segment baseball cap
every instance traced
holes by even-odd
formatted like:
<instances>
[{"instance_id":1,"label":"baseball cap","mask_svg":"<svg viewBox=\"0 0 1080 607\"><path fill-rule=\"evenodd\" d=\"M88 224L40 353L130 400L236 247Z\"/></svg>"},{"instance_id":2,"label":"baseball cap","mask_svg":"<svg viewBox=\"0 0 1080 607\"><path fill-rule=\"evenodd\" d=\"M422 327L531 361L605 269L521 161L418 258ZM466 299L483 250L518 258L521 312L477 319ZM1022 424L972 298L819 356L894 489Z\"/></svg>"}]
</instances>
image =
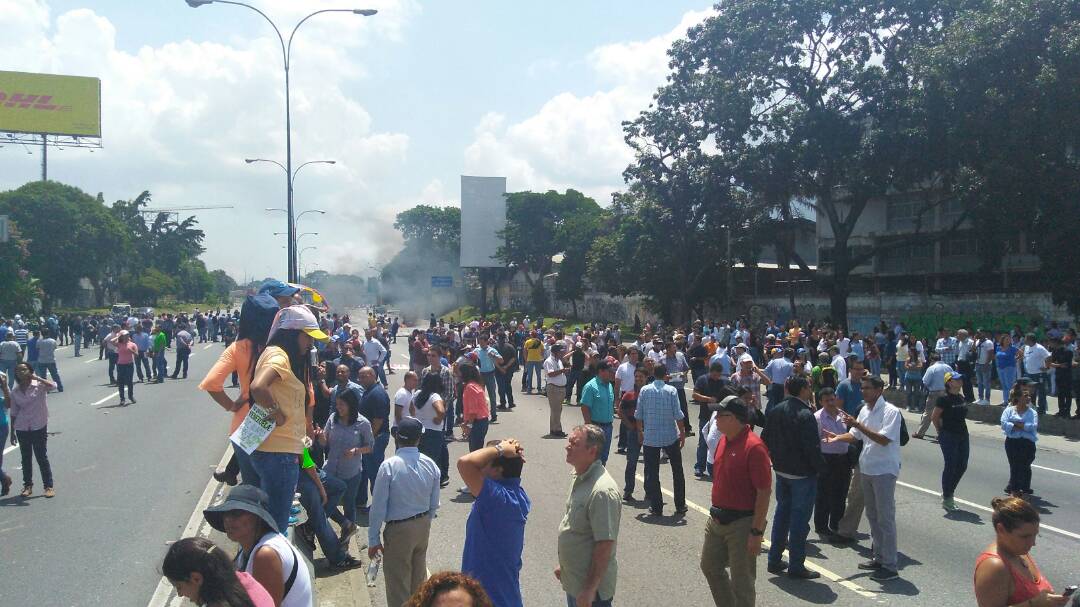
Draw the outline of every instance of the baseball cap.
<instances>
[{"instance_id":1,"label":"baseball cap","mask_svg":"<svg viewBox=\"0 0 1080 607\"><path fill-rule=\"evenodd\" d=\"M950 372L946 372L944 376L945 382L947 382L954 379L958 380L963 378L963 376L960 372L956 371L952 371Z\"/></svg>"},{"instance_id":2,"label":"baseball cap","mask_svg":"<svg viewBox=\"0 0 1080 607\"><path fill-rule=\"evenodd\" d=\"M748 419L748 409L745 403L737 396L729 395L716 405L717 412L725 412L733 414L739 419L744 421Z\"/></svg>"},{"instance_id":3,"label":"baseball cap","mask_svg":"<svg viewBox=\"0 0 1080 607\"><path fill-rule=\"evenodd\" d=\"M418 440L424 432L424 427L421 421L413 417L406 416L396 425L397 433L397 437L401 440L412 442Z\"/></svg>"},{"instance_id":4,"label":"baseball cap","mask_svg":"<svg viewBox=\"0 0 1080 607\"><path fill-rule=\"evenodd\" d=\"M273 297L286 297L294 295L301 290L297 287L293 286L278 280L270 280L261 285L257 294L267 294Z\"/></svg>"},{"instance_id":5,"label":"baseball cap","mask_svg":"<svg viewBox=\"0 0 1080 607\"><path fill-rule=\"evenodd\" d=\"M745 343L741 342L735 346L735 348L739 348L748 349L748 347Z\"/></svg>"},{"instance_id":6,"label":"baseball cap","mask_svg":"<svg viewBox=\"0 0 1080 607\"><path fill-rule=\"evenodd\" d=\"M328 340L328 336L322 331L317 320L312 312L305 305L295 305L281 309L276 316L268 337L268 341L279 329L294 329L303 331L313 338L319 340Z\"/></svg>"}]
</instances>

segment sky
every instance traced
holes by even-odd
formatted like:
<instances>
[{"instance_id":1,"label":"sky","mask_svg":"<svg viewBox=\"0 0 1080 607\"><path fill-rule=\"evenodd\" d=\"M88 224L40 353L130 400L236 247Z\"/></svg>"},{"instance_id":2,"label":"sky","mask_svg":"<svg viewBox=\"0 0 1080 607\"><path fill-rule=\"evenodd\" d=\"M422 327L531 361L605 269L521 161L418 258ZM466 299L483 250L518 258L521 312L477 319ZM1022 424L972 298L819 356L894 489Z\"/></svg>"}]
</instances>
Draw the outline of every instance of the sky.
<instances>
[{"instance_id":1,"label":"sky","mask_svg":"<svg viewBox=\"0 0 1080 607\"><path fill-rule=\"evenodd\" d=\"M302 273L316 269L364 275L388 261L402 244L392 225L395 214L418 204L458 205L460 175L506 176L509 191L576 188L605 205L623 185L622 172L632 159L619 126L645 109L668 72L666 52L672 42L711 13L711 2L680 0L551 0L547 2L374 0L248 0L278 24L285 36L304 15L324 8L376 8L375 17L333 12L313 17L297 31L291 54L292 146L294 167L309 160L335 160L336 164L306 166L294 179L296 213L318 208L299 220L300 245ZM245 164L244 157L285 161L284 76L279 42L270 25L248 8L215 4L192 9L182 0L0 0L2 69L98 77L102 82L102 149L49 149L49 177L114 202L150 190L154 207L230 205L234 208L194 212L206 234L204 260L210 269L223 268L238 281L285 275L284 214L264 209L285 206L285 171L269 163ZM40 148L0 145L0 191L14 188L40 177Z\"/></svg>"}]
</instances>

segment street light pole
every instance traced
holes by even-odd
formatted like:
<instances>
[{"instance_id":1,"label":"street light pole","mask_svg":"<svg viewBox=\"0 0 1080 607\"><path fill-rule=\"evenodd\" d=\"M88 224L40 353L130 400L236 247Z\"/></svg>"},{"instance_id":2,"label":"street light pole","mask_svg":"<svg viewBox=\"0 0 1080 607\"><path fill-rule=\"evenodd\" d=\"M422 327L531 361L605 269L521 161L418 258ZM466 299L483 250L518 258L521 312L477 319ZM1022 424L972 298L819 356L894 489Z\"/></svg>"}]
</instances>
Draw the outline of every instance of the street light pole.
<instances>
[{"instance_id":1,"label":"street light pole","mask_svg":"<svg viewBox=\"0 0 1080 607\"><path fill-rule=\"evenodd\" d=\"M287 208L289 241L288 252L288 274L289 282L296 282L298 269L296 248L294 240L295 228L292 161L291 154L291 106L290 83L291 45L294 36L301 25L315 15L331 12L349 12L363 16L373 16L378 12L373 9L323 9L309 14L300 20L292 29L287 42L276 24L264 13L252 5L232 0L186 0L187 4L193 8L214 3L235 5L244 7L254 11L270 24L277 35L281 46L285 78L286 120L286 164L285 169L287 181Z\"/></svg>"}]
</instances>

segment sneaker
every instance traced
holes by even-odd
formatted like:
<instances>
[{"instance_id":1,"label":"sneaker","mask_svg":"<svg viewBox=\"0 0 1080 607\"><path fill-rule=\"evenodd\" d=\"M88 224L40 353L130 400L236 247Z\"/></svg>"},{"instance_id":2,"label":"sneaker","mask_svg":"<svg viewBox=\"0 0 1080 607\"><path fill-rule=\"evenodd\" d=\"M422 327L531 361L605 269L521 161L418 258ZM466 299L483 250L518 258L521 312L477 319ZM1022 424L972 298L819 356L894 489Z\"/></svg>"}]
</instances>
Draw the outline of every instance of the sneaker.
<instances>
[{"instance_id":1,"label":"sneaker","mask_svg":"<svg viewBox=\"0 0 1080 607\"><path fill-rule=\"evenodd\" d=\"M20 492L20 496L25 498L26 497L30 497L33 493L33 491L32 486L28 485L24 486L23 490Z\"/></svg>"},{"instance_id":2,"label":"sneaker","mask_svg":"<svg viewBox=\"0 0 1080 607\"><path fill-rule=\"evenodd\" d=\"M817 579L822 576L819 572L803 568L799 570L789 570L787 575L791 578L808 580Z\"/></svg>"},{"instance_id":3,"label":"sneaker","mask_svg":"<svg viewBox=\"0 0 1080 607\"><path fill-rule=\"evenodd\" d=\"M450 484L450 480L448 479L444 479L440 481L440 488L445 488Z\"/></svg>"},{"instance_id":4,"label":"sneaker","mask_svg":"<svg viewBox=\"0 0 1080 607\"><path fill-rule=\"evenodd\" d=\"M48 487L45 489L44 496L46 498L51 498L55 497L55 491L53 487Z\"/></svg>"},{"instance_id":5,"label":"sneaker","mask_svg":"<svg viewBox=\"0 0 1080 607\"><path fill-rule=\"evenodd\" d=\"M236 474L231 474L227 472L219 472L215 470L213 474L213 478L218 482L224 483L230 486L235 486L238 481Z\"/></svg>"},{"instance_id":6,"label":"sneaker","mask_svg":"<svg viewBox=\"0 0 1080 607\"><path fill-rule=\"evenodd\" d=\"M779 574L785 571L788 567L788 563L784 561L780 561L776 563L771 563L767 565L767 572L774 574Z\"/></svg>"},{"instance_id":7,"label":"sneaker","mask_svg":"<svg viewBox=\"0 0 1080 607\"><path fill-rule=\"evenodd\" d=\"M875 560L872 559L868 561L862 562L857 565L858 569L863 570L875 571L879 570L883 568L882 564Z\"/></svg>"},{"instance_id":8,"label":"sneaker","mask_svg":"<svg viewBox=\"0 0 1080 607\"><path fill-rule=\"evenodd\" d=\"M2 477L0 477L0 496L5 496L9 494L12 483L11 477L5 475Z\"/></svg>"},{"instance_id":9,"label":"sneaker","mask_svg":"<svg viewBox=\"0 0 1080 607\"><path fill-rule=\"evenodd\" d=\"M342 560L337 563L333 563L329 566L336 571L343 571L362 567L362 561L351 555L347 554Z\"/></svg>"},{"instance_id":10,"label":"sneaker","mask_svg":"<svg viewBox=\"0 0 1080 607\"><path fill-rule=\"evenodd\" d=\"M678 515L682 515L688 513L688 508L687 506L683 506L681 507L677 507L675 510L675 514Z\"/></svg>"},{"instance_id":11,"label":"sneaker","mask_svg":"<svg viewBox=\"0 0 1080 607\"><path fill-rule=\"evenodd\" d=\"M880 582L896 579L899 577L898 572L881 566L870 574L870 579Z\"/></svg>"},{"instance_id":12,"label":"sneaker","mask_svg":"<svg viewBox=\"0 0 1080 607\"><path fill-rule=\"evenodd\" d=\"M130 404L136 404L136 399L132 398L130 400Z\"/></svg>"},{"instance_id":13,"label":"sneaker","mask_svg":"<svg viewBox=\"0 0 1080 607\"><path fill-rule=\"evenodd\" d=\"M350 522L350 524L341 531L339 538L339 542L342 544L346 544L352 536L357 532L358 526L354 523Z\"/></svg>"},{"instance_id":14,"label":"sneaker","mask_svg":"<svg viewBox=\"0 0 1080 607\"><path fill-rule=\"evenodd\" d=\"M633 497L633 493L630 491L625 491L623 495L623 500L624 502L633 503L637 500Z\"/></svg>"},{"instance_id":15,"label":"sneaker","mask_svg":"<svg viewBox=\"0 0 1080 607\"><path fill-rule=\"evenodd\" d=\"M942 504L943 508L948 511L955 511L959 509L959 508L952 497L948 497L943 499Z\"/></svg>"}]
</instances>

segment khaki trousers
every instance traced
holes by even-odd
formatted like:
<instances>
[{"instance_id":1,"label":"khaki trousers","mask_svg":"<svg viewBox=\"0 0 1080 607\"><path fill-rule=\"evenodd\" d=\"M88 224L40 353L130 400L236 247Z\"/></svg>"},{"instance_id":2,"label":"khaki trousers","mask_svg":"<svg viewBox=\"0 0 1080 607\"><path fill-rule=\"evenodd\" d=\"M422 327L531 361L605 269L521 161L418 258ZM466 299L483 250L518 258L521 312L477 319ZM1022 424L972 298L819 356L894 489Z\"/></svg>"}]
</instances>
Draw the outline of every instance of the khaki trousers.
<instances>
[{"instance_id":1,"label":"khaki trousers","mask_svg":"<svg viewBox=\"0 0 1080 607\"><path fill-rule=\"evenodd\" d=\"M851 482L847 496L845 515L839 520L837 533L850 539L855 537L859 527L865 506L862 488L860 467L856 465L853 470Z\"/></svg>"},{"instance_id":2,"label":"khaki trousers","mask_svg":"<svg viewBox=\"0 0 1080 607\"><path fill-rule=\"evenodd\" d=\"M915 435L922 437L931 425L931 417L935 406L938 399L946 395L946 391L932 391L928 393L926 402L920 418L920 423Z\"/></svg>"},{"instance_id":3,"label":"khaki trousers","mask_svg":"<svg viewBox=\"0 0 1080 607\"><path fill-rule=\"evenodd\" d=\"M547 385L547 396L550 412L549 429L552 434L562 432L561 415L562 415L563 403L567 387L555 385L549 382Z\"/></svg>"},{"instance_id":4,"label":"khaki trousers","mask_svg":"<svg viewBox=\"0 0 1080 607\"><path fill-rule=\"evenodd\" d=\"M756 560L758 555L749 555L747 547L753 517L745 517L724 526L711 517L707 521L700 565L709 585L715 605L727 607L753 607L755 603Z\"/></svg>"},{"instance_id":5,"label":"khaki trousers","mask_svg":"<svg viewBox=\"0 0 1080 607\"><path fill-rule=\"evenodd\" d=\"M400 607L405 604L427 578L426 556L431 524L431 516L424 516L412 520L386 525L383 534L384 553L383 560L384 581L388 607Z\"/></svg>"}]
</instances>

